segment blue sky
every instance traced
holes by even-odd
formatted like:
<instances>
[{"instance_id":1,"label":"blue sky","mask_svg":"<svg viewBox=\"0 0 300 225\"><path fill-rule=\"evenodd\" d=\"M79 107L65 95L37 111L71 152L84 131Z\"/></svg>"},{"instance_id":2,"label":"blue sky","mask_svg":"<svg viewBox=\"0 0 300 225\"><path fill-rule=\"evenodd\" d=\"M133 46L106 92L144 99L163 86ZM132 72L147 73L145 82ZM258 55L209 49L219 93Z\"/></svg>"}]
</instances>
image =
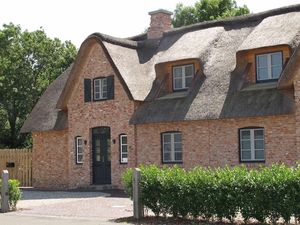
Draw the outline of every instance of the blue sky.
<instances>
[{"instance_id":1,"label":"blue sky","mask_svg":"<svg viewBox=\"0 0 300 225\"><path fill-rule=\"evenodd\" d=\"M174 11L177 3L182 2L186 5L193 5L196 0L104 0L25 0L0 0L0 25L11 22L15 24L20 24L23 29L34 30L43 27L47 34L51 37L57 37L63 40L70 40L78 47L87 36L94 32L99 32L108 34L119 37L126 37L136 35L144 31L149 25L150 19L148 12L161 8ZM246 4L250 8L251 12L258 12L287 5L296 4L300 4L300 0L237 0L238 5Z\"/></svg>"}]
</instances>

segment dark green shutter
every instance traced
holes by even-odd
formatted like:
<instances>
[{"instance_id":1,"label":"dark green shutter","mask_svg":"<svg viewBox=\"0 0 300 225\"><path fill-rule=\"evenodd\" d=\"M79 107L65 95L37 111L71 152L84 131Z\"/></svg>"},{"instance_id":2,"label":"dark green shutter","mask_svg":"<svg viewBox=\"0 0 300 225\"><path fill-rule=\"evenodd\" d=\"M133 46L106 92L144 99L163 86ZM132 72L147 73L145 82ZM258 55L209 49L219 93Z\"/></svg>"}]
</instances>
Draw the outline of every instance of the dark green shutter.
<instances>
[{"instance_id":1,"label":"dark green shutter","mask_svg":"<svg viewBox=\"0 0 300 225\"><path fill-rule=\"evenodd\" d=\"M107 80L108 94L107 95L108 99L114 99L114 76L109 76L108 78L107 76Z\"/></svg>"},{"instance_id":2,"label":"dark green shutter","mask_svg":"<svg viewBox=\"0 0 300 225\"><path fill-rule=\"evenodd\" d=\"M84 102L90 102L91 100L91 79L84 79Z\"/></svg>"}]
</instances>

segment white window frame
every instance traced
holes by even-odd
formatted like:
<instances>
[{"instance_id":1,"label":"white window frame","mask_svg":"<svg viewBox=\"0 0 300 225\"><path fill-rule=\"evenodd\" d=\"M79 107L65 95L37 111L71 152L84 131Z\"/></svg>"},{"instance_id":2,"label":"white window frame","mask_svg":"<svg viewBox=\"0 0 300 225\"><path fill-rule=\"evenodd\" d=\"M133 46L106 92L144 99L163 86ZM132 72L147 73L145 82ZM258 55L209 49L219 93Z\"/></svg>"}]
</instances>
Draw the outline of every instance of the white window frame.
<instances>
[{"instance_id":1,"label":"white window frame","mask_svg":"<svg viewBox=\"0 0 300 225\"><path fill-rule=\"evenodd\" d=\"M108 90L107 79L106 77L104 78L98 78L94 79L93 84L93 95L95 101L99 100L108 99ZM100 91L96 91L96 88L100 89L98 90ZM104 87L106 87L106 89L104 92ZM97 97L98 96L100 97Z\"/></svg>"},{"instance_id":2,"label":"white window frame","mask_svg":"<svg viewBox=\"0 0 300 225\"><path fill-rule=\"evenodd\" d=\"M120 163L124 163L122 164L128 163L128 143L128 139L126 134L121 134L119 138L120 148ZM127 151L127 152L124 152L123 147L125 147L126 145ZM123 138L126 137L126 143L123 143ZM125 156L126 154L126 158Z\"/></svg>"},{"instance_id":3,"label":"white window frame","mask_svg":"<svg viewBox=\"0 0 300 225\"><path fill-rule=\"evenodd\" d=\"M189 64L185 65L173 66L173 73L172 73L173 75L172 80L173 78L173 90L177 91L178 90L183 90L188 88L190 88L186 86L186 78L190 78L189 77L193 78L194 76L195 71L194 68L194 64ZM181 78L175 78L175 69L177 69L178 68L182 68L182 71ZM175 85L175 80L177 79L181 79L182 83L182 87L180 88L176 88ZM186 76L185 71L185 69L188 67L192 67L192 71L193 71L192 75Z\"/></svg>"},{"instance_id":4,"label":"white window frame","mask_svg":"<svg viewBox=\"0 0 300 225\"><path fill-rule=\"evenodd\" d=\"M272 65L272 60L271 62L272 56L272 55L279 54L280 54L281 58L281 62L280 67L281 65L281 70L282 72L283 62L283 56L282 52L278 51L280 52L275 52L263 54L260 54L256 55L256 77L257 81L262 81L275 80L279 79L280 76L280 74L278 78L274 78L272 72L272 67L279 66L279 64L277 65ZM258 63L259 57L263 57L261 56L267 56L267 64L268 78L264 79L259 79L258 74L259 69L262 68L266 68L264 67L259 67Z\"/></svg>"},{"instance_id":5,"label":"white window frame","mask_svg":"<svg viewBox=\"0 0 300 225\"><path fill-rule=\"evenodd\" d=\"M76 139L76 147L75 145L76 151L76 164L83 164L83 149L84 151L83 146L83 138L81 136L77 136ZM82 156L82 161L79 161L79 156ZM79 140L81 140L81 144L79 144ZM81 153L80 151L81 148Z\"/></svg>"},{"instance_id":6,"label":"white window frame","mask_svg":"<svg viewBox=\"0 0 300 225\"><path fill-rule=\"evenodd\" d=\"M163 163L182 163L183 161L183 153L182 140L182 136L181 132L164 132L166 133L162 133L162 159ZM166 144L164 140L165 140L164 136L170 136L171 152L171 159L169 160L165 160L164 156L165 150L165 144ZM181 152L182 156L182 159L180 160L175 160L175 152ZM180 134L181 136L181 142L175 142L174 134ZM181 151L175 151L175 143L180 143L181 145Z\"/></svg>"},{"instance_id":7,"label":"white window frame","mask_svg":"<svg viewBox=\"0 0 300 225\"><path fill-rule=\"evenodd\" d=\"M244 129L240 129L240 161L243 162L264 162L265 160L265 140L264 142L265 137L265 133L264 128L242 128ZM251 157L250 159L243 159L242 156L242 152L245 151L249 151L248 149L246 150L242 149L242 141L250 141L250 145ZM255 139L254 136L254 132L259 130L263 131L263 138L261 139ZM262 140L263 142L263 149L255 149L255 140ZM255 158L255 151L263 151L264 155L264 157L263 159L259 159ZM245 131L250 131L250 139L242 139L242 132Z\"/></svg>"}]
</instances>

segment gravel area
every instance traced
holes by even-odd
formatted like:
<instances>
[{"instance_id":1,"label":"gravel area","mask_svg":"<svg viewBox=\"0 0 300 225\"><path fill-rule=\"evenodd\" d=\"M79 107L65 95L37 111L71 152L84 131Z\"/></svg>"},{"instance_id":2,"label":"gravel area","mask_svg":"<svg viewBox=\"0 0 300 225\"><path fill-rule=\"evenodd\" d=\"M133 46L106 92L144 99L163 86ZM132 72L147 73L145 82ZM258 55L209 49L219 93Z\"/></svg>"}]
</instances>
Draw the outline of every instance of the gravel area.
<instances>
[{"instance_id":1,"label":"gravel area","mask_svg":"<svg viewBox=\"0 0 300 225\"><path fill-rule=\"evenodd\" d=\"M113 220L118 218L129 217L133 215L132 202L129 198L121 194L119 195L114 192L113 194L100 192L82 192L40 191L27 191L25 190L21 201L17 205L18 209L19 210L10 214L35 216L49 216L58 217L75 218L96 219L100 219L104 221Z\"/></svg>"}]
</instances>

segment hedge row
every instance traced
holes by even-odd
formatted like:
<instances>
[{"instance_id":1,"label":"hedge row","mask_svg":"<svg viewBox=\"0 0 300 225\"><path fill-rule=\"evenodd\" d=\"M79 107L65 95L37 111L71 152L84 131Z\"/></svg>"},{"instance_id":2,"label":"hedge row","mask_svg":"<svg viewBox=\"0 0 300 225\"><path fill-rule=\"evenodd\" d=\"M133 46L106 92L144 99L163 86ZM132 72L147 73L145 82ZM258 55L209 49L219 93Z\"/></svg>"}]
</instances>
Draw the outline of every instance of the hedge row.
<instances>
[{"instance_id":1,"label":"hedge row","mask_svg":"<svg viewBox=\"0 0 300 225\"><path fill-rule=\"evenodd\" d=\"M18 201L21 199L22 195L22 193L19 187L20 186L20 182L17 180L11 179L7 182L9 182L9 205L11 210L16 210L16 206ZM0 200L1 198L1 190L2 182L0 178L0 180Z\"/></svg>"},{"instance_id":2,"label":"hedge row","mask_svg":"<svg viewBox=\"0 0 300 225\"><path fill-rule=\"evenodd\" d=\"M210 219L214 217L221 219L225 218L233 221L239 212L246 222L250 219L255 219L260 222L264 222L268 219L272 222L276 222L280 217L286 222L290 221L291 216L295 216L300 220L300 166L293 168L288 167L284 165L275 165L254 170L250 170L245 167L225 168L219 168L215 169L199 167L189 171L176 167L167 167L161 168L153 165L146 167L141 167L141 182L142 198L143 204L157 215L167 215L176 216ZM128 169L123 175L123 183L126 191L132 198L132 169Z\"/></svg>"}]
</instances>

